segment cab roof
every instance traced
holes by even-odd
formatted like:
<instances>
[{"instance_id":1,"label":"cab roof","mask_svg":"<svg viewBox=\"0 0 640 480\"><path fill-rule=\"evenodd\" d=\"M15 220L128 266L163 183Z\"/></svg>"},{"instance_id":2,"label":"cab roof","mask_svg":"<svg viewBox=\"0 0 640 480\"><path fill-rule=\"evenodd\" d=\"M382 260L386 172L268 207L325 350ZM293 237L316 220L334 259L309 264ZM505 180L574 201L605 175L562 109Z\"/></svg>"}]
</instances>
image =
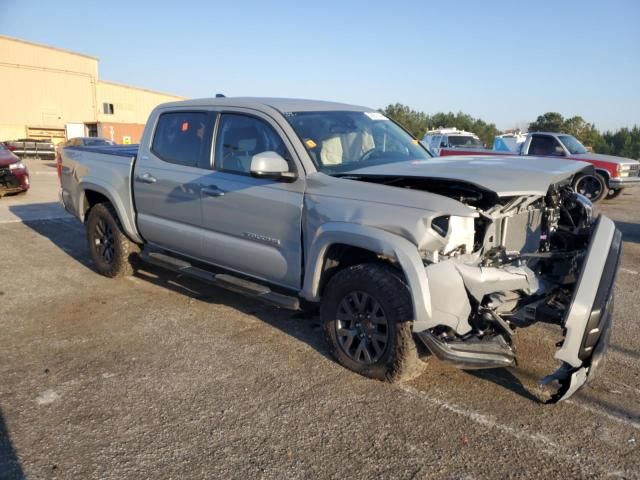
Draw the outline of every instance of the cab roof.
<instances>
[{"instance_id":1,"label":"cab roof","mask_svg":"<svg viewBox=\"0 0 640 480\"><path fill-rule=\"evenodd\" d=\"M375 110L367 107L317 100L285 98L253 97L219 97L217 98L208 98L194 99L167 103L160 105L163 107L197 107L209 106L232 107L242 107L262 109L266 107L270 107L283 113L296 112L325 111L358 111L362 112Z\"/></svg>"}]
</instances>

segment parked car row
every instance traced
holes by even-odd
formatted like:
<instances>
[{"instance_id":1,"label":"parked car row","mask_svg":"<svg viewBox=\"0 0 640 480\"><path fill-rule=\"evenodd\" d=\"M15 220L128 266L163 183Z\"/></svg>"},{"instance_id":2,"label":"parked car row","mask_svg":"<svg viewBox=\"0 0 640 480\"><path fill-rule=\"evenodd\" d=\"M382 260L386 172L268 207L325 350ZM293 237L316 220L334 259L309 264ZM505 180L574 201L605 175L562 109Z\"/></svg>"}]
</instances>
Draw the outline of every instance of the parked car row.
<instances>
[{"instance_id":1,"label":"parked car row","mask_svg":"<svg viewBox=\"0 0 640 480\"><path fill-rule=\"evenodd\" d=\"M438 156L475 156L482 155L501 156L506 155L529 156L535 159L546 157L590 163L594 167L594 171L576 176L573 180L573 186L576 191L594 202L617 197L625 187L640 185L640 164L637 160L609 155L598 154L590 152L574 137L568 134L549 132L530 132L523 141L514 141L515 151L510 151L505 148L500 150L492 149L483 148L477 137L472 138L473 134L450 129L439 136L430 135L429 131L423 140L434 152L433 144L439 140L438 148L434 150ZM459 138L466 138L471 140L463 141ZM509 145L507 142L502 142L503 146ZM450 140L455 137L455 143Z\"/></svg>"},{"instance_id":2,"label":"parked car row","mask_svg":"<svg viewBox=\"0 0 640 480\"><path fill-rule=\"evenodd\" d=\"M51 140L39 139L20 139L18 140L12 140L4 142L5 147L17 156L21 158L30 157L44 159L55 159L55 145Z\"/></svg>"}]
</instances>

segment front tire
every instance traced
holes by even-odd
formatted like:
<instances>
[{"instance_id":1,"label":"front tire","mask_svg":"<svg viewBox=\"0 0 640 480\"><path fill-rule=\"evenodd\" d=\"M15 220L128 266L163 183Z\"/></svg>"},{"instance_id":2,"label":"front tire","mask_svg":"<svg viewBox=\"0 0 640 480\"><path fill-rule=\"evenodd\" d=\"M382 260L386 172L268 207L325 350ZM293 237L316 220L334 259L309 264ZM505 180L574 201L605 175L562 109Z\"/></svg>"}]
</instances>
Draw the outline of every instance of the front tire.
<instances>
[{"instance_id":1,"label":"front tire","mask_svg":"<svg viewBox=\"0 0 640 480\"><path fill-rule=\"evenodd\" d=\"M321 314L325 335L332 353L341 365L355 372L371 378L393 382L410 379L418 375L424 365L419 359L415 342L412 335L413 308L408 288L397 271L389 266L382 264L370 263L349 267L339 272L332 277L325 289L321 304Z\"/></svg>"},{"instance_id":2,"label":"front tire","mask_svg":"<svg viewBox=\"0 0 640 480\"><path fill-rule=\"evenodd\" d=\"M573 183L574 190L587 198L593 203L600 201L606 194L608 190L605 178L596 172L595 174L585 174L577 176Z\"/></svg>"},{"instance_id":3,"label":"front tire","mask_svg":"<svg viewBox=\"0 0 640 480\"><path fill-rule=\"evenodd\" d=\"M134 258L139 252L139 247L125 235L116 213L112 206L107 203L100 203L91 208L86 224L88 247L91 258L98 272L107 277L113 278L133 275Z\"/></svg>"}]
</instances>

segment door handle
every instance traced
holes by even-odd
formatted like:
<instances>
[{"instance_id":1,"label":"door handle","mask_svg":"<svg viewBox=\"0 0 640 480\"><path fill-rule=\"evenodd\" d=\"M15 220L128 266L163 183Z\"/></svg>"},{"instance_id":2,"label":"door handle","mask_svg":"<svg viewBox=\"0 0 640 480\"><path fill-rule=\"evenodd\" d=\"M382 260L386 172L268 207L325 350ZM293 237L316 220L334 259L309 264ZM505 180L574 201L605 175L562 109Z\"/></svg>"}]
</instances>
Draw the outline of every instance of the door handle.
<instances>
[{"instance_id":1,"label":"door handle","mask_svg":"<svg viewBox=\"0 0 640 480\"><path fill-rule=\"evenodd\" d=\"M211 197L219 197L224 196L225 192L217 187L212 185L212 186L202 188L201 191L203 195Z\"/></svg>"},{"instance_id":2,"label":"door handle","mask_svg":"<svg viewBox=\"0 0 640 480\"><path fill-rule=\"evenodd\" d=\"M135 179L137 182L149 184L153 184L157 182L157 179L149 173L145 173L141 175L136 175Z\"/></svg>"}]
</instances>

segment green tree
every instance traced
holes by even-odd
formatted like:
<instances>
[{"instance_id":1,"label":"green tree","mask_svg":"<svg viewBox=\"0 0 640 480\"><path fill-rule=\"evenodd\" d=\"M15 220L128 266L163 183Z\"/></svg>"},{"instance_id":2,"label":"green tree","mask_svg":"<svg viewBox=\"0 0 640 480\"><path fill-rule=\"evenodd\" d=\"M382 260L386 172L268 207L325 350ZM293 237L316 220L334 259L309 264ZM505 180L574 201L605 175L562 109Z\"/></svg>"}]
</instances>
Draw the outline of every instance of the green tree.
<instances>
[{"instance_id":1,"label":"green tree","mask_svg":"<svg viewBox=\"0 0 640 480\"><path fill-rule=\"evenodd\" d=\"M462 112L455 113L451 112L439 112L431 115L411 109L410 107L397 103L388 106L380 110L384 114L397 122L407 129L415 138L422 139L425 133L429 130L440 128L455 128L475 133L486 145L491 146L495 136L501 133L495 125L473 117Z\"/></svg>"},{"instance_id":2,"label":"green tree","mask_svg":"<svg viewBox=\"0 0 640 480\"><path fill-rule=\"evenodd\" d=\"M397 122L410 132L416 139L422 139L425 133L428 129L428 118L426 114L414 110L407 106L397 103L396 104L390 105L380 110L383 114Z\"/></svg>"},{"instance_id":3,"label":"green tree","mask_svg":"<svg viewBox=\"0 0 640 480\"><path fill-rule=\"evenodd\" d=\"M554 112L548 112L544 114L537 117L536 121L529 124L529 131L532 132L538 131L557 132L561 132L564 126L565 122L564 117L560 113ZM579 118L578 116L573 118Z\"/></svg>"},{"instance_id":4,"label":"green tree","mask_svg":"<svg viewBox=\"0 0 640 480\"><path fill-rule=\"evenodd\" d=\"M560 114L556 112L548 112L537 117L537 120L529 124L529 132L544 131L562 133L566 133L574 136L586 146L591 148L595 151L600 152L607 149L606 145L600 133L593 124L587 122L580 116L576 116L566 119Z\"/></svg>"},{"instance_id":5,"label":"green tree","mask_svg":"<svg viewBox=\"0 0 640 480\"><path fill-rule=\"evenodd\" d=\"M607 131L602 135L604 148L598 151L601 153L606 153L634 159L640 159L640 129L637 125L632 128L622 128L614 132Z\"/></svg>"}]
</instances>

